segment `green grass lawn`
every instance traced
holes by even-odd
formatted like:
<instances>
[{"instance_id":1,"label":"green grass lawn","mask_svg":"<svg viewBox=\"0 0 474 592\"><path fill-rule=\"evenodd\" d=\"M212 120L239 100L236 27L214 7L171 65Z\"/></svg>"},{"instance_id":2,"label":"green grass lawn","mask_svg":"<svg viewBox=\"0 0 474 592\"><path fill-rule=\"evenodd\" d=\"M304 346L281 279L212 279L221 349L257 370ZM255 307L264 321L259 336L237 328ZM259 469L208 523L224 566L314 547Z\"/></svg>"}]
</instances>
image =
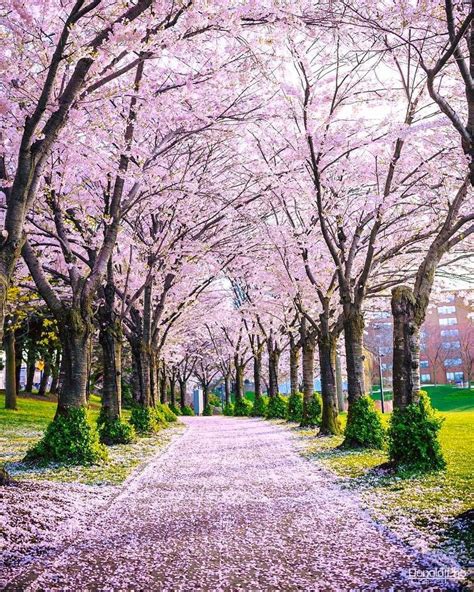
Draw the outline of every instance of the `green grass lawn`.
<instances>
[{"instance_id":1,"label":"green grass lawn","mask_svg":"<svg viewBox=\"0 0 474 592\"><path fill-rule=\"evenodd\" d=\"M0 465L6 464L6 468L15 479L40 479L56 481L95 484L115 485L124 481L136 467L152 457L160 447L164 447L183 425L174 426L149 437L139 438L137 442L127 445L109 447L109 460L106 464L87 467L75 467L56 465L40 468L20 463L27 449L40 439L49 422L53 419L57 404L52 401L35 399L22 396L18 397L18 409L14 411L4 409L4 394L0 394ZM92 394L89 404L89 420L94 426L100 410L100 398ZM124 419L129 419L130 410L123 410Z\"/></svg>"},{"instance_id":2,"label":"green grass lawn","mask_svg":"<svg viewBox=\"0 0 474 592\"><path fill-rule=\"evenodd\" d=\"M472 409L474 406L474 388L469 389L456 387L451 385L427 386L422 385L422 389L428 392L431 400L432 406L440 411L460 411ZM371 396L375 400L380 400L380 391L377 385L374 385ZM385 400L393 400L392 392L387 390L384 393Z\"/></svg>"},{"instance_id":3,"label":"green grass lawn","mask_svg":"<svg viewBox=\"0 0 474 592\"><path fill-rule=\"evenodd\" d=\"M307 444L305 454L310 458L317 459L340 477L342 486L360 491L365 504L381 522L393 528L410 543L417 544L420 538L420 531L432 547L443 546L453 552L462 563L472 560L473 531L468 528L462 530L456 517L474 507L474 391L462 390L447 386L428 388L434 406L439 409L444 421L440 433L440 439L447 466L445 471L424 476L405 479L377 471L377 467L388 460L387 451L349 451L337 449L343 437L317 439L306 432L301 433ZM383 418L385 425L390 421L387 413ZM343 414L340 418L345 422Z\"/></svg>"}]
</instances>

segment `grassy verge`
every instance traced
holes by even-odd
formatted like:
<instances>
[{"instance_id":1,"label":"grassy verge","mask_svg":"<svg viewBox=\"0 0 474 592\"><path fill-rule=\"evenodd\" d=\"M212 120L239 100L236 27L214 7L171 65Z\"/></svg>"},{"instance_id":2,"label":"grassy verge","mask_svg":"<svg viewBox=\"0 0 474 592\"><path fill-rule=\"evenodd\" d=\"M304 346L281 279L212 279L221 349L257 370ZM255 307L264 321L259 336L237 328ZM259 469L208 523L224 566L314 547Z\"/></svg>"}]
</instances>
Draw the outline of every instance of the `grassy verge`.
<instances>
[{"instance_id":1,"label":"grassy verge","mask_svg":"<svg viewBox=\"0 0 474 592\"><path fill-rule=\"evenodd\" d=\"M185 427L181 424L163 430L153 436L142 438L132 444L108 447L110 460L105 464L87 467L73 467L61 465L52 465L40 468L25 464L21 462L28 448L40 439L49 422L53 419L56 407L55 401L42 400L26 397L18 397L18 411L4 410L4 395L0 395L0 465L6 463L6 468L15 479L29 479L80 483L98 485L116 485L123 482L135 468L156 454L157 450L166 446L174 435ZM94 425L100 410L100 401L98 397L92 396L90 402L89 419ZM124 410L124 419L128 419L130 414L129 410Z\"/></svg>"},{"instance_id":2,"label":"grassy verge","mask_svg":"<svg viewBox=\"0 0 474 592\"><path fill-rule=\"evenodd\" d=\"M343 437L325 438L314 438L314 433L298 431L304 442L304 454L311 459L316 459L339 477L341 485L359 492L364 505L371 511L375 518L392 529L407 542L422 550L442 548L451 553L465 566L472 562L473 544L472 515L469 521L459 517L474 507L474 393L470 393L470 404L463 398L458 409L441 413L445 420L440 433L441 444L447 463L446 471L425 476L404 479L381 471L376 468L389 459L385 451L350 451L338 449ZM388 415L383 420L388 423Z\"/></svg>"}]
</instances>

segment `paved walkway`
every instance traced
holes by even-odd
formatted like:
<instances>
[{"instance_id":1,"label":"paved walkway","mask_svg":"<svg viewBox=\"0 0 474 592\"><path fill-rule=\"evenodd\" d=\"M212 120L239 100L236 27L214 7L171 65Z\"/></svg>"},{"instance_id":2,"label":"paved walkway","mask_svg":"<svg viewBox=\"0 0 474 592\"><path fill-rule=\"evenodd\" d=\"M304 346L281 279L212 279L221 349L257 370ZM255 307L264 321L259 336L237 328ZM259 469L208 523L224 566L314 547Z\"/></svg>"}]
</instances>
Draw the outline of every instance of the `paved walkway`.
<instances>
[{"instance_id":1,"label":"paved walkway","mask_svg":"<svg viewBox=\"0 0 474 592\"><path fill-rule=\"evenodd\" d=\"M53 567L25 588L29 590L96 591L280 590L284 591L391 590L443 589L405 579L402 572L422 565L420 556L377 527L361 509L355 496L341 489L321 470L297 454L288 430L257 419L210 418L185 418L188 427L184 435L173 442L166 453L156 457L141 473L129 482L110 508L102 513L83 536L58 557Z\"/></svg>"}]
</instances>

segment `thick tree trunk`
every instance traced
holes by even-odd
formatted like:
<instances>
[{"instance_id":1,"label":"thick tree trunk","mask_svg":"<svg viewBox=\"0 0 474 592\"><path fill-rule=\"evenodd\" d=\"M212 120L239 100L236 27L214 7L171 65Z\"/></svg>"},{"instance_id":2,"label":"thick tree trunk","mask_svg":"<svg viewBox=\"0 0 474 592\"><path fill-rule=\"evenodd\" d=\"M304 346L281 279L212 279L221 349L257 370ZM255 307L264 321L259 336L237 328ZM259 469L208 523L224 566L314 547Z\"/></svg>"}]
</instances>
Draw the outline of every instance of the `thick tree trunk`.
<instances>
[{"instance_id":1,"label":"thick tree trunk","mask_svg":"<svg viewBox=\"0 0 474 592\"><path fill-rule=\"evenodd\" d=\"M322 410L322 420L319 435L337 435L341 433L341 428L338 416L336 377L335 367L336 363L336 356L337 340L335 336L330 333L325 334L321 333L318 339L318 345L321 375L321 391L323 407Z\"/></svg>"},{"instance_id":2,"label":"thick tree trunk","mask_svg":"<svg viewBox=\"0 0 474 592\"><path fill-rule=\"evenodd\" d=\"M254 354L253 361L254 388L255 396L255 400L259 399L262 395L261 380L262 354L262 353L260 349ZM227 390L226 392L226 401L227 399Z\"/></svg>"},{"instance_id":3,"label":"thick tree trunk","mask_svg":"<svg viewBox=\"0 0 474 592\"><path fill-rule=\"evenodd\" d=\"M160 388L160 400L162 404L166 404L167 402L167 384L168 382L164 362L162 362L161 367Z\"/></svg>"},{"instance_id":4,"label":"thick tree trunk","mask_svg":"<svg viewBox=\"0 0 474 592\"><path fill-rule=\"evenodd\" d=\"M345 305L343 326L344 330L348 387L348 399L350 405L365 394L364 373L364 359L363 342L364 320L362 312L359 307L352 305Z\"/></svg>"},{"instance_id":5,"label":"thick tree trunk","mask_svg":"<svg viewBox=\"0 0 474 592\"><path fill-rule=\"evenodd\" d=\"M15 336L14 331L10 331L6 330L4 334L4 342L6 362L5 363L5 409L17 409L17 380L15 346Z\"/></svg>"},{"instance_id":6,"label":"thick tree trunk","mask_svg":"<svg viewBox=\"0 0 474 592\"><path fill-rule=\"evenodd\" d=\"M39 396L46 396L48 382L51 375L51 363L48 359L47 361L46 359L43 371L41 377L38 393Z\"/></svg>"},{"instance_id":7,"label":"thick tree trunk","mask_svg":"<svg viewBox=\"0 0 474 592\"><path fill-rule=\"evenodd\" d=\"M27 363L27 377L25 387L25 391L28 393L32 393L33 387L34 378L36 367L35 363L36 361L36 349L31 345L28 350Z\"/></svg>"},{"instance_id":8,"label":"thick tree trunk","mask_svg":"<svg viewBox=\"0 0 474 592\"><path fill-rule=\"evenodd\" d=\"M203 407L205 410L209 403L209 385L205 384L202 384L203 392Z\"/></svg>"},{"instance_id":9,"label":"thick tree trunk","mask_svg":"<svg viewBox=\"0 0 474 592\"><path fill-rule=\"evenodd\" d=\"M235 399L238 401L244 399L245 395L244 390L244 368L240 363L235 363L236 385Z\"/></svg>"},{"instance_id":10,"label":"thick tree trunk","mask_svg":"<svg viewBox=\"0 0 474 592\"><path fill-rule=\"evenodd\" d=\"M176 390L175 392L176 386L176 381L175 377L172 373L169 380L170 396L170 402L171 406L175 407L176 405Z\"/></svg>"},{"instance_id":11,"label":"thick tree trunk","mask_svg":"<svg viewBox=\"0 0 474 592\"><path fill-rule=\"evenodd\" d=\"M408 405L418 400L420 388L419 356L420 352L420 317L417 310L417 303L412 289L406 286L400 286L392 290L392 298L391 303L393 318L393 398L394 408L403 409Z\"/></svg>"},{"instance_id":12,"label":"thick tree trunk","mask_svg":"<svg viewBox=\"0 0 474 592\"><path fill-rule=\"evenodd\" d=\"M180 394L180 406L182 410L186 405L186 381L184 380L179 380Z\"/></svg>"},{"instance_id":13,"label":"thick tree trunk","mask_svg":"<svg viewBox=\"0 0 474 592\"><path fill-rule=\"evenodd\" d=\"M314 364L315 342L314 336L310 334L305 329L302 341L302 363L303 385L303 412L301 425L303 426L308 425L309 410L311 401L314 395Z\"/></svg>"},{"instance_id":14,"label":"thick tree trunk","mask_svg":"<svg viewBox=\"0 0 474 592\"><path fill-rule=\"evenodd\" d=\"M153 353L150 353L149 357L150 379L150 387L151 405L154 406L159 402L159 365L158 361Z\"/></svg>"},{"instance_id":15,"label":"thick tree trunk","mask_svg":"<svg viewBox=\"0 0 474 592\"><path fill-rule=\"evenodd\" d=\"M112 321L112 326L107 323L102 324L102 319L99 336L99 340L102 348L103 374L102 411L108 421L113 421L119 419L121 415L122 389L121 385L122 369L122 347L121 330L119 324Z\"/></svg>"},{"instance_id":16,"label":"thick tree trunk","mask_svg":"<svg viewBox=\"0 0 474 592\"><path fill-rule=\"evenodd\" d=\"M278 375L279 361L280 353L273 348L269 353L269 394L270 398L279 395L279 386Z\"/></svg>"},{"instance_id":17,"label":"thick tree trunk","mask_svg":"<svg viewBox=\"0 0 474 592\"><path fill-rule=\"evenodd\" d=\"M152 405L151 392L151 369L150 358L147 346L140 338L130 340L132 359L132 385L133 397L137 404L143 407L149 407Z\"/></svg>"},{"instance_id":18,"label":"thick tree trunk","mask_svg":"<svg viewBox=\"0 0 474 592\"><path fill-rule=\"evenodd\" d=\"M298 392L299 384L298 377L298 373L300 353L300 347L295 341L293 336L290 336L290 389L292 396Z\"/></svg>"},{"instance_id":19,"label":"thick tree trunk","mask_svg":"<svg viewBox=\"0 0 474 592\"><path fill-rule=\"evenodd\" d=\"M225 401L225 405L230 405L231 401L231 379L230 374L226 374L224 378L224 383Z\"/></svg>"},{"instance_id":20,"label":"thick tree trunk","mask_svg":"<svg viewBox=\"0 0 474 592\"><path fill-rule=\"evenodd\" d=\"M70 409L87 406L87 387L89 375L90 342L91 318L84 318L79 309L74 308L67 311L64 315L62 321L59 325L59 332L62 348L63 356L64 378L59 393L56 415L67 415Z\"/></svg>"}]
</instances>

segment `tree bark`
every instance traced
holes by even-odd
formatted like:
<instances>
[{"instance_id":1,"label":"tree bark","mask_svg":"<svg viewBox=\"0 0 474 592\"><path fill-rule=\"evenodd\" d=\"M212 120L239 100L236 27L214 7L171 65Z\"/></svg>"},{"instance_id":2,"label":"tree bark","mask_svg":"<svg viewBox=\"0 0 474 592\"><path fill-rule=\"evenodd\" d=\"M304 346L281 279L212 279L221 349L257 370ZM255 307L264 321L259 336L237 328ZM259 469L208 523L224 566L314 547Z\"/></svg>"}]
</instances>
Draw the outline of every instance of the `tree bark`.
<instances>
[{"instance_id":1,"label":"tree bark","mask_svg":"<svg viewBox=\"0 0 474 592\"><path fill-rule=\"evenodd\" d=\"M205 410L209 403L209 386L207 383L203 383L202 385L203 391L203 407Z\"/></svg>"},{"instance_id":2,"label":"tree bark","mask_svg":"<svg viewBox=\"0 0 474 592\"><path fill-rule=\"evenodd\" d=\"M151 386L151 368L149 351L145 342L139 338L132 338L130 341L132 357L133 374L132 383L133 397L137 404L143 407L149 407L152 405Z\"/></svg>"},{"instance_id":3,"label":"tree bark","mask_svg":"<svg viewBox=\"0 0 474 592\"><path fill-rule=\"evenodd\" d=\"M336 363L337 343L337 338L329 332L325 333L321 332L318 339L318 345L321 375L322 415L322 420L319 435L337 435L341 433L341 428L338 416L336 377L335 367Z\"/></svg>"},{"instance_id":4,"label":"tree bark","mask_svg":"<svg viewBox=\"0 0 474 592\"><path fill-rule=\"evenodd\" d=\"M32 393L33 387L34 377L36 368L35 364L36 360L36 348L31 345L28 350L27 363L27 378L25 386L25 391L28 393Z\"/></svg>"},{"instance_id":5,"label":"tree bark","mask_svg":"<svg viewBox=\"0 0 474 592\"><path fill-rule=\"evenodd\" d=\"M244 368L239 362L235 362L236 386L235 398L237 402L238 401L243 400L245 396L244 389Z\"/></svg>"},{"instance_id":6,"label":"tree bark","mask_svg":"<svg viewBox=\"0 0 474 592\"><path fill-rule=\"evenodd\" d=\"M304 326L303 330L302 341L302 363L303 385L303 412L301 425L304 426L308 424L310 404L314 394L314 364L315 342L314 335L310 334Z\"/></svg>"},{"instance_id":7,"label":"tree bark","mask_svg":"<svg viewBox=\"0 0 474 592\"><path fill-rule=\"evenodd\" d=\"M363 315L359 307L351 304L345 305L343 326L344 330L348 387L348 399L350 405L365 394L364 373L364 359L363 342L364 320Z\"/></svg>"},{"instance_id":8,"label":"tree bark","mask_svg":"<svg viewBox=\"0 0 474 592\"><path fill-rule=\"evenodd\" d=\"M167 384L168 382L166 372L166 368L163 360L161 367L160 389L160 400L162 404L166 404L167 402Z\"/></svg>"},{"instance_id":9,"label":"tree bark","mask_svg":"<svg viewBox=\"0 0 474 592\"><path fill-rule=\"evenodd\" d=\"M269 342L268 351L269 375L269 397L276 397L279 393L278 370L279 364L279 359L280 355L277 349L274 347L273 342Z\"/></svg>"},{"instance_id":10,"label":"tree bark","mask_svg":"<svg viewBox=\"0 0 474 592\"><path fill-rule=\"evenodd\" d=\"M175 407L176 405L176 379L174 371L172 371L169 378L170 398L170 402L171 406Z\"/></svg>"},{"instance_id":11,"label":"tree bark","mask_svg":"<svg viewBox=\"0 0 474 592\"><path fill-rule=\"evenodd\" d=\"M4 343L6 360L5 365L5 409L17 409L17 397L16 366L15 343L15 332L7 329L4 333Z\"/></svg>"},{"instance_id":12,"label":"tree bark","mask_svg":"<svg viewBox=\"0 0 474 592\"><path fill-rule=\"evenodd\" d=\"M108 421L112 421L120 419L121 413L122 391L121 379L122 375L122 342L120 325L116 322L111 325L105 324L100 326L99 339L102 349L103 372L102 411Z\"/></svg>"},{"instance_id":13,"label":"tree bark","mask_svg":"<svg viewBox=\"0 0 474 592\"><path fill-rule=\"evenodd\" d=\"M180 406L182 410L186 405L186 381L184 380L179 380L180 394Z\"/></svg>"},{"instance_id":14,"label":"tree bark","mask_svg":"<svg viewBox=\"0 0 474 592\"><path fill-rule=\"evenodd\" d=\"M253 362L254 386L255 400L260 399L262 395L261 380L262 355L261 348L254 353ZM228 389L230 385L226 384L226 388ZM227 400L227 389L226 391L226 402ZM225 378L229 381L228 377Z\"/></svg>"},{"instance_id":15,"label":"tree bark","mask_svg":"<svg viewBox=\"0 0 474 592\"><path fill-rule=\"evenodd\" d=\"M412 289L406 286L393 288L391 304L393 317L393 398L394 408L403 409L408 405L418 400L420 388L419 356L420 352L420 318L417 313L417 301Z\"/></svg>"},{"instance_id":16,"label":"tree bark","mask_svg":"<svg viewBox=\"0 0 474 592\"><path fill-rule=\"evenodd\" d=\"M62 322L58 323L60 340L62 346L64 375L59 394L56 415L67 415L70 409L87 406L87 388L89 376L90 338L92 324L90 318L82 313L79 308L72 308L64 312Z\"/></svg>"},{"instance_id":17,"label":"tree bark","mask_svg":"<svg viewBox=\"0 0 474 592\"><path fill-rule=\"evenodd\" d=\"M290 335L290 391L292 395L297 394L299 386L298 373L300 353L300 346L296 343L293 335Z\"/></svg>"},{"instance_id":18,"label":"tree bark","mask_svg":"<svg viewBox=\"0 0 474 592\"><path fill-rule=\"evenodd\" d=\"M225 400L225 405L230 405L231 401L231 379L230 374L226 374L224 378L224 382Z\"/></svg>"}]
</instances>

